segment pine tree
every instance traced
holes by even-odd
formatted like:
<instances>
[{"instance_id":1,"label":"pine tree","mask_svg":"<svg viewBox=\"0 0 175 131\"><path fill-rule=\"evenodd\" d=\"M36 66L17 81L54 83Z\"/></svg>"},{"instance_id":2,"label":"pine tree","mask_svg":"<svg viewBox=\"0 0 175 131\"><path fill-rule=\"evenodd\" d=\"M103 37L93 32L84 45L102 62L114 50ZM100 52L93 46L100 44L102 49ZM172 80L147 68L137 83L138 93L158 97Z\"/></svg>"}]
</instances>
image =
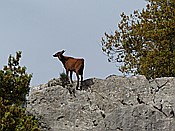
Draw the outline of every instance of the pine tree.
<instances>
[{"instance_id":1,"label":"pine tree","mask_svg":"<svg viewBox=\"0 0 175 131\"><path fill-rule=\"evenodd\" d=\"M149 79L153 79L159 77L175 77L175 0L148 0L148 4L147 4L146 8L141 11L136 10L131 14L129 16L124 13L121 14L121 20L118 26L118 30L115 31L115 34L109 34L105 33L105 37L102 40L102 49L108 56L108 60L115 62L122 63L119 70L125 74L134 74L134 75L138 74L145 75Z\"/></svg>"},{"instance_id":2,"label":"pine tree","mask_svg":"<svg viewBox=\"0 0 175 131\"><path fill-rule=\"evenodd\" d=\"M0 131L38 131L38 123L34 116L29 116L25 114L25 110L24 106L26 102L26 96L30 88L29 86L32 75L26 73L26 67L21 67L20 64L21 52L17 52L15 57L14 58L11 54L9 57L8 61L8 65L3 68L0 72Z\"/></svg>"}]
</instances>

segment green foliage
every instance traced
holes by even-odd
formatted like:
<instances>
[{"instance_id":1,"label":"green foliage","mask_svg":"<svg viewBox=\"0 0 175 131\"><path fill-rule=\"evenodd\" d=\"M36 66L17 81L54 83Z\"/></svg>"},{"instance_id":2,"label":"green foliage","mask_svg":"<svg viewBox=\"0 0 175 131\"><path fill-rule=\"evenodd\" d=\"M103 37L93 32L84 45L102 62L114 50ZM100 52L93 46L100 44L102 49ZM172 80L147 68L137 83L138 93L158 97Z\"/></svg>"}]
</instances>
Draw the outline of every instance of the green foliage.
<instances>
[{"instance_id":1,"label":"green foliage","mask_svg":"<svg viewBox=\"0 0 175 131\"><path fill-rule=\"evenodd\" d=\"M2 97L0 100L0 130L3 131L39 131L38 128L38 124L34 117L32 116L28 116L25 114L25 110L19 107L20 106L11 105L7 105L9 106L3 104Z\"/></svg>"},{"instance_id":2,"label":"green foliage","mask_svg":"<svg viewBox=\"0 0 175 131\"><path fill-rule=\"evenodd\" d=\"M60 79L62 83L63 88L64 87L69 83L69 79L67 75L63 72L64 73L60 73Z\"/></svg>"},{"instance_id":3,"label":"green foliage","mask_svg":"<svg viewBox=\"0 0 175 131\"><path fill-rule=\"evenodd\" d=\"M105 38L102 38L102 49L108 56L108 60L111 61L122 63L119 70L125 74L134 74L134 75L138 74L145 75L149 79L153 79L157 77L169 77L167 76L174 77L175 75L175 17L175 0L148 0L149 2L145 9L140 12L137 10L134 11L134 13L128 16L123 13L121 15L122 19L118 26L118 30L116 30L114 35L109 35L105 32Z\"/></svg>"},{"instance_id":4,"label":"green foliage","mask_svg":"<svg viewBox=\"0 0 175 131\"><path fill-rule=\"evenodd\" d=\"M26 73L26 67L20 67L19 63L21 56L21 52L17 52L15 57L14 57L10 54L8 61L8 65L3 68L0 72L0 131L38 131L38 124L34 117L32 116L27 116L25 113L25 108L21 108L22 105L23 107L26 101L26 94L27 94L29 90L29 86L32 75Z\"/></svg>"},{"instance_id":5,"label":"green foliage","mask_svg":"<svg viewBox=\"0 0 175 131\"><path fill-rule=\"evenodd\" d=\"M7 104L15 104L20 105L25 104L26 98L26 94L28 93L29 89L30 82L32 75L26 73L26 67L21 67L19 64L19 63L21 56L21 52L17 52L16 55L16 57L12 57L14 56L10 55L8 61L8 65L6 66L4 66L3 70L0 71L0 97L2 97L4 101L5 99Z\"/></svg>"}]
</instances>

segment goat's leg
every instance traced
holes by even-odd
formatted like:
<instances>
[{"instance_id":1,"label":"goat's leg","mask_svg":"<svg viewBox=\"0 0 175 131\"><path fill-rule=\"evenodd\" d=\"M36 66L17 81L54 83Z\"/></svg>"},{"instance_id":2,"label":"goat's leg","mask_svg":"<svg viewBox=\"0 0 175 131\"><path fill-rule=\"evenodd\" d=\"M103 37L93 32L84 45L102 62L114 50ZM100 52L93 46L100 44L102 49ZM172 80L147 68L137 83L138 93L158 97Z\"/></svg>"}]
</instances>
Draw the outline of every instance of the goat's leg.
<instances>
[{"instance_id":1,"label":"goat's leg","mask_svg":"<svg viewBox=\"0 0 175 131\"><path fill-rule=\"evenodd\" d=\"M69 77L68 74L69 72L66 68L66 73L67 77Z\"/></svg>"},{"instance_id":2,"label":"goat's leg","mask_svg":"<svg viewBox=\"0 0 175 131\"><path fill-rule=\"evenodd\" d=\"M81 82L83 82L83 75L81 75Z\"/></svg>"},{"instance_id":3,"label":"goat's leg","mask_svg":"<svg viewBox=\"0 0 175 131\"><path fill-rule=\"evenodd\" d=\"M82 89L83 79L83 75L81 75L81 82L80 89Z\"/></svg>"},{"instance_id":4,"label":"goat's leg","mask_svg":"<svg viewBox=\"0 0 175 131\"><path fill-rule=\"evenodd\" d=\"M77 78L77 84L76 88L78 91L79 83L79 76L80 75L76 74Z\"/></svg>"},{"instance_id":5,"label":"goat's leg","mask_svg":"<svg viewBox=\"0 0 175 131\"><path fill-rule=\"evenodd\" d=\"M70 73L70 79L72 85L73 83L72 76L73 72L71 70Z\"/></svg>"},{"instance_id":6,"label":"goat's leg","mask_svg":"<svg viewBox=\"0 0 175 131\"><path fill-rule=\"evenodd\" d=\"M68 79L68 82L70 82L69 77L69 70L66 69L66 75Z\"/></svg>"}]
</instances>

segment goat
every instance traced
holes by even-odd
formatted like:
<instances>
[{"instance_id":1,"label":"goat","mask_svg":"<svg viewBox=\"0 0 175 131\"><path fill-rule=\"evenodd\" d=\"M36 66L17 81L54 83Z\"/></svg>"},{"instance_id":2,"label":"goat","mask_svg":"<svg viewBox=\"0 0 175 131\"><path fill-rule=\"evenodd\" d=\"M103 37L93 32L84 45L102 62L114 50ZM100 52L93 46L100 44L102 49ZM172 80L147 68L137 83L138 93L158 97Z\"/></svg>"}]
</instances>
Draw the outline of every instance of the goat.
<instances>
[{"instance_id":1,"label":"goat","mask_svg":"<svg viewBox=\"0 0 175 131\"><path fill-rule=\"evenodd\" d=\"M58 52L52 56L54 57L58 57L58 58L62 63L63 64L66 71L66 75L68 76L70 70L70 79L72 84L73 82L72 77L72 73L75 72L77 77L77 83L76 88L78 91L79 83L79 75L81 75L81 84L80 89L81 89L83 78L84 63L84 59L76 58L65 56L63 56L63 54L65 51L66 50L62 50L62 51Z\"/></svg>"}]
</instances>

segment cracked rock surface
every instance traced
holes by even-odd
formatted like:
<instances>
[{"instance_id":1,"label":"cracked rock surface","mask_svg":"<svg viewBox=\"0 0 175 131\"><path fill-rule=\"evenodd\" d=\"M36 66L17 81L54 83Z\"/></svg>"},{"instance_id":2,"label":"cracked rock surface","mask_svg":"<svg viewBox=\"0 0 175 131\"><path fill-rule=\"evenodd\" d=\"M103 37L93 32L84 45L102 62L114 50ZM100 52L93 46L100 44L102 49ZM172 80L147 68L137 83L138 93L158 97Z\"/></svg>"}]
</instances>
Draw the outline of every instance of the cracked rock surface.
<instances>
[{"instance_id":1,"label":"cracked rock surface","mask_svg":"<svg viewBox=\"0 0 175 131\"><path fill-rule=\"evenodd\" d=\"M44 131L175 131L175 78L158 78L152 81L148 81L144 76L135 76L126 78L113 75L104 79L100 79L94 78L85 80L82 85L82 90L74 90L76 83L72 87L69 83L67 86L63 87L59 79L55 79L51 80L47 83L36 87L32 87L29 94L27 108L27 113L34 115L39 119L40 124L40 128Z\"/></svg>"}]
</instances>

